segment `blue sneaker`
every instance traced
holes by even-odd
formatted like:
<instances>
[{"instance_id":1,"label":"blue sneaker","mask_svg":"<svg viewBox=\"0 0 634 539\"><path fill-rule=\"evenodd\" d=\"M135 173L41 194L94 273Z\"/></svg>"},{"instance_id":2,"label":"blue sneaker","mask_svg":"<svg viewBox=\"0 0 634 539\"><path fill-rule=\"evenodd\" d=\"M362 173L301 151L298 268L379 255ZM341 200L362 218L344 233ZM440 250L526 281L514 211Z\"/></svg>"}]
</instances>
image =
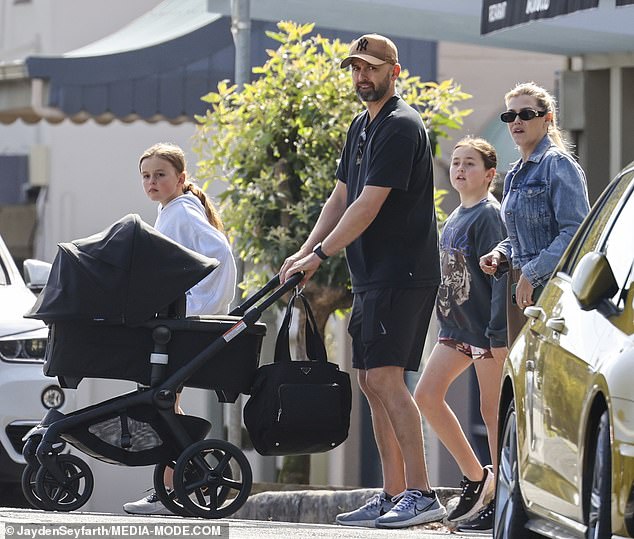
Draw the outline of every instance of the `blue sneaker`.
<instances>
[{"instance_id":1,"label":"blue sneaker","mask_svg":"<svg viewBox=\"0 0 634 539\"><path fill-rule=\"evenodd\" d=\"M446 509L439 501L434 491L431 491L432 497L425 496L420 490L406 490L391 500L397 503L393 508L384 515L376 519L376 528L402 528L420 524L442 520L446 515Z\"/></svg>"},{"instance_id":2,"label":"blue sneaker","mask_svg":"<svg viewBox=\"0 0 634 539\"><path fill-rule=\"evenodd\" d=\"M380 516L385 514L391 510L394 506L394 502L386 496L385 492L381 492L376 494L367 500L363 506L353 511L336 515L336 524L351 526L375 527L375 522Z\"/></svg>"}]
</instances>

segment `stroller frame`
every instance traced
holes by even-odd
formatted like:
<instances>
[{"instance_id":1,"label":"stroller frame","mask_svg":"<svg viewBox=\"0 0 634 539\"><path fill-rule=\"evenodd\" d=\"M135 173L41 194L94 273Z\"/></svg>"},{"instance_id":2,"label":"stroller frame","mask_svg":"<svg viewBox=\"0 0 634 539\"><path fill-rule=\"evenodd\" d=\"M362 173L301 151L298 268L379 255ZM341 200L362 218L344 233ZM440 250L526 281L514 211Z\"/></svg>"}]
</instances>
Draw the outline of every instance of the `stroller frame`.
<instances>
[{"instance_id":1,"label":"stroller frame","mask_svg":"<svg viewBox=\"0 0 634 539\"><path fill-rule=\"evenodd\" d=\"M223 518L235 512L246 502L251 490L252 474L248 460L239 448L223 440L204 438L212 425L204 419L175 413L176 394L189 379L226 346L259 320L263 312L301 281L303 273L296 273L281 285L278 274L262 288L233 310L230 315L237 318L236 323L168 377L166 366L160 363L152 363L151 386L138 386L137 390L64 415L56 410L50 410L40 424L25 436L23 454L27 463L22 478L22 488L27 499L34 507L47 510L72 511L84 505L92 493L94 482L89 465L77 456L63 453L67 442L83 452L106 462L133 466L155 464L154 487L160 499L174 514L207 518ZM154 319L149 322L154 340L154 355L163 353L170 334L170 319ZM100 421L109 428L120 425L116 433L120 447L113 448L87 431ZM161 443L129 451L137 438L130 434L130 421L144 431L153 431ZM169 492L164 483L163 475L166 468L173 468L173 491ZM233 478L235 469L240 477ZM217 390L220 399L223 392Z\"/></svg>"}]
</instances>

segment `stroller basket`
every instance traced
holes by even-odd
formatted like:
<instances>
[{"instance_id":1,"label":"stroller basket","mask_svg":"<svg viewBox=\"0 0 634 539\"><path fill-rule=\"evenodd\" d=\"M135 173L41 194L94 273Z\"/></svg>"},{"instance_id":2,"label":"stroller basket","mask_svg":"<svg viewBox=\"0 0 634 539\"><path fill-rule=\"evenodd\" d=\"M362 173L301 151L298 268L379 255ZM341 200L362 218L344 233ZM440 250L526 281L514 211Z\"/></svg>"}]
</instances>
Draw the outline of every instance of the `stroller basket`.
<instances>
[{"instance_id":1,"label":"stroller basket","mask_svg":"<svg viewBox=\"0 0 634 539\"><path fill-rule=\"evenodd\" d=\"M64 440L88 455L107 463L131 466L143 466L176 459L180 451L173 445L173 436L159 417L155 407L147 405L137 405L102 418L98 422L73 429L59 436ZM202 440L211 428L210 423L204 419L193 416L177 415L176 417L193 441Z\"/></svg>"}]
</instances>

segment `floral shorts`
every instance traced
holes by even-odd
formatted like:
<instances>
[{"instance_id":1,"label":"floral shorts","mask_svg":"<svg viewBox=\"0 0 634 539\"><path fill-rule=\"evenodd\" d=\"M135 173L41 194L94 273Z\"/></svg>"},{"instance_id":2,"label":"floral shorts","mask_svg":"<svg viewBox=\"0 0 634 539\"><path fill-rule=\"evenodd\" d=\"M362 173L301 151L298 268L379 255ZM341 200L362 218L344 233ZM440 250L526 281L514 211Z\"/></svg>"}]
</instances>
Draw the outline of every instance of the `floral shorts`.
<instances>
[{"instance_id":1,"label":"floral shorts","mask_svg":"<svg viewBox=\"0 0 634 539\"><path fill-rule=\"evenodd\" d=\"M449 338L441 337L439 339L439 343L452 348L465 355L471 359L474 360L488 359L493 357L490 349L477 347L472 345Z\"/></svg>"}]
</instances>

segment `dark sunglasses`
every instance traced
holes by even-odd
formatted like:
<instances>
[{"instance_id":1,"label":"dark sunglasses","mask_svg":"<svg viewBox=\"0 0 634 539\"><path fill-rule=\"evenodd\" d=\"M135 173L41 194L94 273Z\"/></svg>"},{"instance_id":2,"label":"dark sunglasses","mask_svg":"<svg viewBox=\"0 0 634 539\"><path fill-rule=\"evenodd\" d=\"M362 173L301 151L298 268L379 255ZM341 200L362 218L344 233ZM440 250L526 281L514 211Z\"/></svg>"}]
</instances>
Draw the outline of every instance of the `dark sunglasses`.
<instances>
[{"instance_id":1,"label":"dark sunglasses","mask_svg":"<svg viewBox=\"0 0 634 539\"><path fill-rule=\"evenodd\" d=\"M514 111L506 111L500 115L501 121L505 123L512 123L518 115L522 121L527 121L531 120L537 117L542 117L547 114L548 110L536 111L532 109L526 108L527 109L522 109L519 113Z\"/></svg>"},{"instance_id":2,"label":"dark sunglasses","mask_svg":"<svg viewBox=\"0 0 634 539\"><path fill-rule=\"evenodd\" d=\"M359 138L357 151L356 158L356 165L360 165L362 159L364 146L366 141L366 133L365 129L360 133Z\"/></svg>"}]
</instances>

